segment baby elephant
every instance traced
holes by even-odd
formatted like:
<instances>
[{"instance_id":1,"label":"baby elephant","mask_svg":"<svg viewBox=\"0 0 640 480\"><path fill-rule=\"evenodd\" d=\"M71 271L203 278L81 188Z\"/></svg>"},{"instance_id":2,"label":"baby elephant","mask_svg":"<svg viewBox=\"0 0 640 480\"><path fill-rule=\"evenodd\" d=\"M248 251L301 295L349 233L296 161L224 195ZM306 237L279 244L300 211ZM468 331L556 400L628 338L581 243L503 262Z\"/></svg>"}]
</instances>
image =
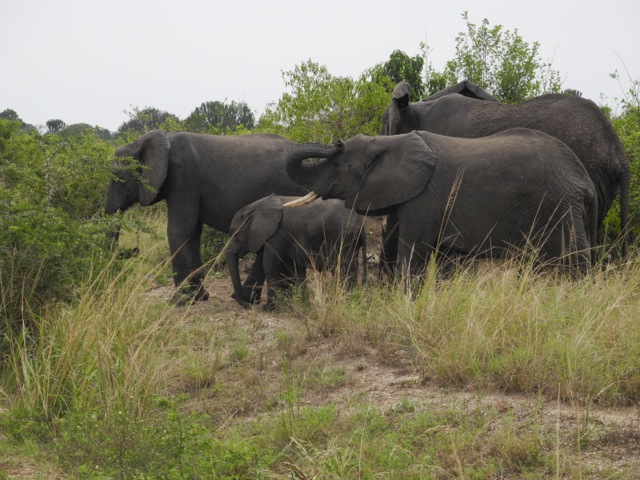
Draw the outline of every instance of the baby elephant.
<instances>
[{"instance_id":1,"label":"baby elephant","mask_svg":"<svg viewBox=\"0 0 640 480\"><path fill-rule=\"evenodd\" d=\"M349 287L353 286L357 280L358 263L357 252L362 249L363 273L363 284L366 277L366 238L363 228L364 217L346 208L342 200L319 201L300 208L284 208L283 204L298 197L283 197L272 194L248 205L237 211L231 223L231 237L227 252L227 262L234 289L232 297L245 307L260 301L262 286L266 278L267 286L267 302L263 308L267 311L274 309L274 296L276 292L291 287L294 282L302 283L307 268L313 268L319 271L325 270L338 271L346 278ZM250 252L257 254L253 270L254 283L241 285L239 270L239 260Z\"/></svg>"}]
</instances>

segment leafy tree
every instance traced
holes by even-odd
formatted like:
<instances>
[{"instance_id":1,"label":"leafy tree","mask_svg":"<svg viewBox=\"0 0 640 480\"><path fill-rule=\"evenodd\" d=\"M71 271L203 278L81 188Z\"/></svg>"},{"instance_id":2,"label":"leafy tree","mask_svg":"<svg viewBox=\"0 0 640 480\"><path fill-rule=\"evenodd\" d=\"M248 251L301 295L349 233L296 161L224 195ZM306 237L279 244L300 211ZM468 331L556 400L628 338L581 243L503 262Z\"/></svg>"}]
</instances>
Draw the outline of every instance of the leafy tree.
<instances>
[{"instance_id":1,"label":"leafy tree","mask_svg":"<svg viewBox=\"0 0 640 480\"><path fill-rule=\"evenodd\" d=\"M395 50L390 56L389 60L373 68L375 76L378 78L383 75L389 78L394 85L403 80L411 84L410 101L417 101L424 97L426 92L426 86L423 80L423 73L424 59L422 55L417 55L411 58L405 53L399 50Z\"/></svg>"},{"instance_id":2,"label":"leafy tree","mask_svg":"<svg viewBox=\"0 0 640 480\"><path fill-rule=\"evenodd\" d=\"M366 72L357 80L347 77L339 77L331 75L326 67L309 60L295 67L293 71L283 72L283 79L288 90L276 104L271 104L260 119L258 128L263 131L269 131L280 134L298 142L312 141L329 143L341 138L347 138L359 133L374 135L381 131L381 117L388 100L388 93L392 87L387 82L383 85L372 71Z\"/></svg>"},{"instance_id":3,"label":"leafy tree","mask_svg":"<svg viewBox=\"0 0 640 480\"><path fill-rule=\"evenodd\" d=\"M36 130L34 126L26 123L22 121L22 120L14 110L10 109L6 109L2 112L0 112L0 119L15 121L19 123L21 129L26 132Z\"/></svg>"},{"instance_id":4,"label":"leafy tree","mask_svg":"<svg viewBox=\"0 0 640 480\"><path fill-rule=\"evenodd\" d=\"M235 131L239 128L250 130L254 128L255 119L253 113L246 103L233 101L229 103L217 101L211 101L203 103L192 112L184 121L185 128L189 131L201 133L222 134L227 134Z\"/></svg>"},{"instance_id":5,"label":"leafy tree","mask_svg":"<svg viewBox=\"0 0 640 480\"><path fill-rule=\"evenodd\" d=\"M456 53L455 58L447 62L443 71L438 73L428 66L428 93L434 93L444 87L466 79L470 80L484 88L501 101L505 103L515 103L548 92L558 92L560 88L559 72L551 69L551 64L542 61L538 52L540 44L536 41L532 44L525 42L515 29L512 33L501 25L491 26L486 18L479 26L469 20L468 13L464 12L462 16L466 23L467 31L459 33L456 39Z\"/></svg>"},{"instance_id":6,"label":"leafy tree","mask_svg":"<svg viewBox=\"0 0 640 480\"><path fill-rule=\"evenodd\" d=\"M158 129L167 124L171 125L170 130L181 129L181 123L177 116L167 112L155 108L149 107L142 109L135 107L131 112L126 112L129 116L129 120L124 122L118 129L118 134L122 137L126 138L139 136L151 130Z\"/></svg>"},{"instance_id":7,"label":"leafy tree","mask_svg":"<svg viewBox=\"0 0 640 480\"><path fill-rule=\"evenodd\" d=\"M630 84L624 91L623 97L620 101L623 110L621 114L611 118L612 122L621 140L631 167L631 213L630 223L635 237L640 239L640 110L640 80L630 80ZM609 231L615 233L620 231L618 208L617 201L607 215L606 222ZM620 77L617 71L610 76L620 82ZM611 115L611 108L604 108L605 113Z\"/></svg>"},{"instance_id":8,"label":"leafy tree","mask_svg":"<svg viewBox=\"0 0 640 480\"><path fill-rule=\"evenodd\" d=\"M91 125L84 123L79 123L68 126L63 130L59 134L65 137L70 136L79 136L88 131L93 131L101 140L108 141L112 139L111 132L107 129L99 127L92 127Z\"/></svg>"},{"instance_id":9,"label":"leafy tree","mask_svg":"<svg viewBox=\"0 0 640 480\"><path fill-rule=\"evenodd\" d=\"M4 111L0 112L0 119L10 120L14 120L22 122L18 115L14 110L10 109L5 109Z\"/></svg>"},{"instance_id":10,"label":"leafy tree","mask_svg":"<svg viewBox=\"0 0 640 480\"><path fill-rule=\"evenodd\" d=\"M60 132L66 128L65 124L62 120L58 119L51 119L46 122L46 123L49 133L56 133Z\"/></svg>"}]
</instances>

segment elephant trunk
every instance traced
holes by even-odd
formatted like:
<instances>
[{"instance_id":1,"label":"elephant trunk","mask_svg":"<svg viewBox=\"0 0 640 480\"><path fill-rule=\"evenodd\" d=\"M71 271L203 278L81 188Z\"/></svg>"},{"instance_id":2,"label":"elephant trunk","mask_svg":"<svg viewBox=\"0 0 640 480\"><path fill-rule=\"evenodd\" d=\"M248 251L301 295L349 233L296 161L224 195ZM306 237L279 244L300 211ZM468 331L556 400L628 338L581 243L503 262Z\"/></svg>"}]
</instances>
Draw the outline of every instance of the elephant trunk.
<instances>
[{"instance_id":1,"label":"elephant trunk","mask_svg":"<svg viewBox=\"0 0 640 480\"><path fill-rule=\"evenodd\" d=\"M318 167L318 163L303 162L308 158L331 158L344 149L344 142L339 141L330 145L315 143L307 143L296 146L286 157L286 170L290 178L297 183L307 188L311 188L314 182Z\"/></svg>"},{"instance_id":2,"label":"elephant trunk","mask_svg":"<svg viewBox=\"0 0 640 480\"><path fill-rule=\"evenodd\" d=\"M239 270L239 257L237 252L230 249L227 254L227 263L234 291L232 297L237 301L242 304L249 300L243 298L243 290Z\"/></svg>"}]
</instances>

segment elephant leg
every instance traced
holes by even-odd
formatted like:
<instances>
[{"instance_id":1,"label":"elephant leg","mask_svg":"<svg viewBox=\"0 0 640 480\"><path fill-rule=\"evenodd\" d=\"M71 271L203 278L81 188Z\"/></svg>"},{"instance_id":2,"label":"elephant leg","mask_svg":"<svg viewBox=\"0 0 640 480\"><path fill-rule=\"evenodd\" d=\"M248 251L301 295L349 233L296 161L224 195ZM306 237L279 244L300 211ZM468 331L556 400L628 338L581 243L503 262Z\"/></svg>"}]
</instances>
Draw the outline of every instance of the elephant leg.
<instances>
[{"instance_id":1,"label":"elephant leg","mask_svg":"<svg viewBox=\"0 0 640 480\"><path fill-rule=\"evenodd\" d=\"M408 235L403 235L402 228L399 235L398 250L398 266L401 276L402 281L406 289L411 289L421 283L424 278L427 265L433 256L435 249L433 246L436 241L434 238L427 241L419 234L413 231Z\"/></svg>"},{"instance_id":2,"label":"elephant leg","mask_svg":"<svg viewBox=\"0 0 640 480\"><path fill-rule=\"evenodd\" d=\"M178 290L171 298L171 302L177 305L183 305L200 300L204 301L209 298L209 294L203 286L204 274L202 270L202 261L200 253L200 240L203 226L201 222L191 222L187 219L181 219L177 221L173 221L169 212L168 234L174 277L174 284Z\"/></svg>"},{"instance_id":3,"label":"elephant leg","mask_svg":"<svg viewBox=\"0 0 640 480\"><path fill-rule=\"evenodd\" d=\"M382 228L382 245L379 262L379 279L391 280L397 272L398 243L399 239L398 234L398 217L397 213L392 213L385 217Z\"/></svg>"},{"instance_id":4,"label":"elephant leg","mask_svg":"<svg viewBox=\"0 0 640 480\"><path fill-rule=\"evenodd\" d=\"M263 307L263 311L273 311L276 307L277 301L291 286L295 274L290 267L288 269L286 263L276 255L266 252L264 253L264 270L266 275L267 287L267 301Z\"/></svg>"},{"instance_id":5,"label":"elephant leg","mask_svg":"<svg viewBox=\"0 0 640 480\"><path fill-rule=\"evenodd\" d=\"M244 300L252 304L260 303L262 291L262 287L265 281L265 272L263 263L264 254L264 250L260 250L256 255L256 259L249 274L242 287Z\"/></svg>"}]
</instances>

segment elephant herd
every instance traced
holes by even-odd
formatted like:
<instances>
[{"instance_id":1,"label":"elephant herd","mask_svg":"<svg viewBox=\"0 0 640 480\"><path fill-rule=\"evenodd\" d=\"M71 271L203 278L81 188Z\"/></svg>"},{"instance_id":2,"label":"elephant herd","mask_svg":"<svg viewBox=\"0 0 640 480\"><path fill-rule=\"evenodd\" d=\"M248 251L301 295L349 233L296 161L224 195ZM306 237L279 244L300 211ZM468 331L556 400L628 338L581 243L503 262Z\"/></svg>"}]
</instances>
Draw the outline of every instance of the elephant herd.
<instances>
[{"instance_id":1,"label":"elephant herd","mask_svg":"<svg viewBox=\"0 0 640 480\"><path fill-rule=\"evenodd\" d=\"M296 143L273 134L226 136L152 131L117 150L114 176L108 188L106 210L110 215L139 203L143 206L166 200L168 215L168 236L176 291L171 301L181 304L209 298L204 287L200 243L203 224L232 235L226 250L235 299L244 307L260 301L263 282L268 283L266 309L273 309L275 292L303 279L306 268L339 270L350 286L356 282L359 252L366 269L366 240L363 217L386 215L381 256L381 272L420 275L433 256L444 264L457 257L504 258L528 250L539 262L585 272L594 261L596 248L603 243L603 220L618 194L624 256L629 213L630 166L614 127L593 101L562 94L543 95L515 105L502 104L478 86L466 80L418 102L409 102L409 85L401 81L393 90L391 106L384 112L381 136L358 135L332 144ZM244 284L240 282L239 259L252 251L257 257ZM123 157L133 157L135 168L130 168Z\"/></svg>"}]
</instances>

